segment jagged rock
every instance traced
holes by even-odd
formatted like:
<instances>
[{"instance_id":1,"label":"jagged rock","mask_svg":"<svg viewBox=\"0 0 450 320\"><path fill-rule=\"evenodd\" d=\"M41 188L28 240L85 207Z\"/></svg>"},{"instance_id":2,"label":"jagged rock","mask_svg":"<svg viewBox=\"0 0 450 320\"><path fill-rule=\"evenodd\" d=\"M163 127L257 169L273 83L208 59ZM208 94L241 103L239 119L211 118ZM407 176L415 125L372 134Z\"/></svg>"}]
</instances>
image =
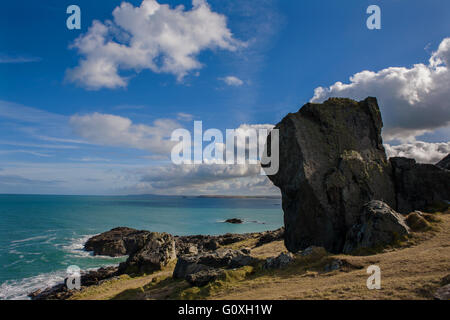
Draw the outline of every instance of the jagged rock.
<instances>
[{"instance_id":1,"label":"jagged rock","mask_svg":"<svg viewBox=\"0 0 450 320\"><path fill-rule=\"evenodd\" d=\"M207 285L208 283L217 279L222 275L224 274L224 270L215 268L209 268L202 270L195 273L188 274L185 279L193 286L201 287Z\"/></svg>"},{"instance_id":2,"label":"jagged rock","mask_svg":"<svg viewBox=\"0 0 450 320\"><path fill-rule=\"evenodd\" d=\"M281 253L279 256L275 257L267 258L263 266L263 269L278 269L286 267L294 261L294 256L292 253L288 252L289 253Z\"/></svg>"},{"instance_id":3,"label":"jagged rock","mask_svg":"<svg viewBox=\"0 0 450 320\"><path fill-rule=\"evenodd\" d=\"M63 300L71 296L73 293L69 291L64 283L62 283L49 288L37 290L27 295L33 300Z\"/></svg>"},{"instance_id":4,"label":"jagged rock","mask_svg":"<svg viewBox=\"0 0 450 320\"><path fill-rule=\"evenodd\" d=\"M216 240L212 239L211 240L207 242L204 246L205 249L213 251L218 249L220 245L219 244Z\"/></svg>"},{"instance_id":5,"label":"jagged rock","mask_svg":"<svg viewBox=\"0 0 450 320\"><path fill-rule=\"evenodd\" d=\"M226 223L237 224L242 224L243 222L243 220L237 218L233 218L232 219L228 219L224 222Z\"/></svg>"},{"instance_id":6,"label":"jagged rock","mask_svg":"<svg viewBox=\"0 0 450 320\"><path fill-rule=\"evenodd\" d=\"M435 165L429 164L417 164L415 160L399 157L389 158L393 168L395 188L396 189L397 211L406 214L416 210L425 210L429 207L433 206L437 203L445 202L450 199L450 171Z\"/></svg>"},{"instance_id":7,"label":"jagged rock","mask_svg":"<svg viewBox=\"0 0 450 320\"><path fill-rule=\"evenodd\" d=\"M325 256L327 253L327 251L322 247L311 246L302 251L300 253L301 256L310 256L315 255L321 257L321 256Z\"/></svg>"},{"instance_id":8,"label":"jagged rock","mask_svg":"<svg viewBox=\"0 0 450 320\"><path fill-rule=\"evenodd\" d=\"M93 255L102 255L114 257L132 254L143 247L150 232L148 231L140 231L135 229L124 227L118 227L90 238L85 244L84 247L86 251L93 251Z\"/></svg>"},{"instance_id":9,"label":"jagged rock","mask_svg":"<svg viewBox=\"0 0 450 320\"><path fill-rule=\"evenodd\" d=\"M328 264L324 267L324 271L326 272L330 272L334 271L339 270L343 267L344 263L342 260L338 259L334 259Z\"/></svg>"},{"instance_id":10,"label":"jagged rock","mask_svg":"<svg viewBox=\"0 0 450 320\"><path fill-rule=\"evenodd\" d=\"M194 245L192 245L188 247L187 248L185 251L185 254L198 254L198 248Z\"/></svg>"},{"instance_id":11,"label":"jagged rock","mask_svg":"<svg viewBox=\"0 0 450 320\"><path fill-rule=\"evenodd\" d=\"M425 231L431 228L430 223L427 221L422 212L418 211L414 211L407 216L405 220L406 224L414 231Z\"/></svg>"},{"instance_id":12,"label":"jagged rock","mask_svg":"<svg viewBox=\"0 0 450 320\"><path fill-rule=\"evenodd\" d=\"M118 267L114 266L110 266L112 267L107 267L99 268L98 270L90 271L86 273L81 275L81 286L89 286L96 285L103 281L103 280L112 278L119 275L118 271Z\"/></svg>"},{"instance_id":13,"label":"jagged rock","mask_svg":"<svg viewBox=\"0 0 450 320\"><path fill-rule=\"evenodd\" d=\"M176 259L175 241L172 235L165 233L150 232L148 236L146 242L142 248L136 252L130 255L126 262L120 264L119 271L123 273L149 273L161 269L172 261Z\"/></svg>"},{"instance_id":14,"label":"jagged rock","mask_svg":"<svg viewBox=\"0 0 450 320\"><path fill-rule=\"evenodd\" d=\"M281 228L273 231L267 231L259 233L235 234L228 234L216 236L205 235L183 236L175 236L177 254L180 255L188 254L189 248L193 246L197 247L198 252L211 251L217 250L220 246L224 246L250 239L257 239L257 246L259 246L273 241L282 240L285 228Z\"/></svg>"},{"instance_id":15,"label":"jagged rock","mask_svg":"<svg viewBox=\"0 0 450 320\"><path fill-rule=\"evenodd\" d=\"M239 250L239 253L234 257L232 259L229 265L229 267L234 268L238 268L254 264L254 263L258 260L249 255L248 251L244 250Z\"/></svg>"},{"instance_id":16,"label":"jagged rock","mask_svg":"<svg viewBox=\"0 0 450 320\"><path fill-rule=\"evenodd\" d=\"M189 276L197 273L201 271L210 271L211 269L228 268L236 268L252 264L257 261L256 259L238 250L226 249L219 249L214 252L206 252L195 255L179 256L172 276L177 279L185 279L189 281Z\"/></svg>"},{"instance_id":17,"label":"jagged rock","mask_svg":"<svg viewBox=\"0 0 450 320\"><path fill-rule=\"evenodd\" d=\"M220 245L229 245L234 243L243 241L252 237L254 236L251 234L243 234L245 235L237 234L232 234L228 233L226 234L218 237L217 240Z\"/></svg>"},{"instance_id":18,"label":"jagged rock","mask_svg":"<svg viewBox=\"0 0 450 320\"><path fill-rule=\"evenodd\" d=\"M367 202L374 199L382 200L394 207L396 206L391 164L387 161L381 137L382 121L376 98L371 98L358 102L349 99L331 98L322 104L308 103L297 112L286 116L275 128L279 130L279 148L280 154L278 174L268 176L281 190L285 224L285 244L289 251L296 252L312 245L325 247L329 252L341 252L344 246L345 236L350 228L358 222L362 206ZM267 140L268 150L270 150L271 141L270 136Z\"/></svg>"},{"instance_id":19,"label":"jagged rock","mask_svg":"<svg viewBox=\"0 0 450 320\"><path fill-rule=\"evenodd\" d=\"M346 237L346 241L343 250L344 253L353 253L356 249L367 248L376 248L390 244L409 234L409 228L405 223L404 218L398 213L392 209L384 202L374 200L364 205L360 218L360 221L350 229Z\"/></svg>"},{"instance_id":20,"label":"jagged rock","mask_svg":"<svg viewBox=\"0 0 450 320\"><path fill-rule=\"evenodd\" d=\"M178 279L186 279L190 274L194 274L204 270L206 270L210 269L210 267L206 265L202 264L199 264L197 259L193 256L181 256L183 257L178 257L177 263L174 270L173 274L173 278Z\"/></svg>"},{"instance_id":21,"label":"jagged rock","mask_svg":"<svg viewBox=\"0 0 450 320\"><path fill-rule=\"evenodd\" d=\"M437 166L443 169L450 170L450 154L448 155L443 159L436 164L436 166Z\"/></svg>"},{"instance_id":22,"label":"jagged rock","mask_svg":"<svg viewBox=\"0 0 450 320\"><path fill-rule=\"evenodd\" d=\"M435 299L440 300L450 300L450 284L448 284L436 290L436 291L434 294Z\"/></svg>"},{"instance_id":23,"label":"jagged rock","mask_svg":"<svg viewBox=\"0 0 450 320\"><path fill-rule=\"evenodd\" d=\"M69 290L66 284L67 278L61 283L49 288L36 290L28 295L32 300L62 300L67 299L79 290ZM80 285L81 283L82 288L90 286L97 285L103 282L104 280L113 278L119 275L117 267L105 267L97 270L84 273L81 274Z\"/></svg>"},{"instance_id":24,"label":"jagged rock","mask_svg":"<svg viewBox=\"0 0 450 320\"><path fill-rule=\"evenodd\" d=\"M257 243L256 244L257 247L272 242L282 240L284 237L284 228L281 228L274 231L272 231L264 232L260 238L259 238Z\"/></svg>"}]
</instances>

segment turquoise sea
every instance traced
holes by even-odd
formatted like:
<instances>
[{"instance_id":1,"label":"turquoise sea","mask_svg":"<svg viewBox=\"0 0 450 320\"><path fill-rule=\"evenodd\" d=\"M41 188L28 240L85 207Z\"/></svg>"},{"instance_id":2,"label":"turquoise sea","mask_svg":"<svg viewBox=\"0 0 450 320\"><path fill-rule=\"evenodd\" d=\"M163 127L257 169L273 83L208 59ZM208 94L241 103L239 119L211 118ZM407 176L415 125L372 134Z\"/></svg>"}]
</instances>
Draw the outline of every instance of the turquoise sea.
<instances>
[{"instance_id":1,"label":"turquoise sea","mask_svg":"<svg viewBox=\"0 0 450 320\"><path fill-rule=\"evenodd\" d=\"M84 242L91 236L118 226L123 226L160 232L166 232L176 235L211 234L258 232L277 229L284 224L280 198L215 198L193 197L139 196L67 196L33 195L0 195L0 299L26 299L29 292L55 284L63 280L68 266L77 265L83 270L94 269L107 265L117 264L126 258L95 257L82 250ZM227 218L242 218L246 223L239 225L223 223Z\"/></svg>"}]
</instances>

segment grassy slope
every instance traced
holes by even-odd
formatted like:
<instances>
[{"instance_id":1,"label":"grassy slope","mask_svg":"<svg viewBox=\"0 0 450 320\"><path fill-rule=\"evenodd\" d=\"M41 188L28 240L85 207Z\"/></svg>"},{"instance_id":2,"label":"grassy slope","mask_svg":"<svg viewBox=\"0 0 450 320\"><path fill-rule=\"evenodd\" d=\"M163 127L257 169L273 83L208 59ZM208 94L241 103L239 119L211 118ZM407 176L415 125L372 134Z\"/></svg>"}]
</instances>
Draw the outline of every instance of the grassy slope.
<instances>
[{"instance_id":1,"label":"grassy slope","mask_svg":"<svg viewBox=\"0 0 450 320\"><path fill-rule=\"evenodd\" d=\"M391 249L379 254L368 256L330 255L318 254L311 257L297 257L295 263L285 270L264 271L257 267L249 267L228 271L225 278L214 282L203 288L192 288L184 281L175 281L170 277L173 266L155 274L132 278L125 276L118 280L109 281L101 285L86 289L73 297L75 299L217 299L363 299L427 299L432 298L432 292L440 285L441 279L450 273L450 214L439 215L441 222L434 226L434 231L415 234L412 239L398 248ZM366 268L373 264L380 266L382 274L382 290L368 290L366 286L367 277ZM278 241L252 250L252 255L262 258L278 255L282 251L286 250L282 242ZM325 273L322 268L334 258L345 260L346 266L342 270ZM234 249L240 246L251 246L251 243L233 244Z\"/></svg>"}]
</instances>

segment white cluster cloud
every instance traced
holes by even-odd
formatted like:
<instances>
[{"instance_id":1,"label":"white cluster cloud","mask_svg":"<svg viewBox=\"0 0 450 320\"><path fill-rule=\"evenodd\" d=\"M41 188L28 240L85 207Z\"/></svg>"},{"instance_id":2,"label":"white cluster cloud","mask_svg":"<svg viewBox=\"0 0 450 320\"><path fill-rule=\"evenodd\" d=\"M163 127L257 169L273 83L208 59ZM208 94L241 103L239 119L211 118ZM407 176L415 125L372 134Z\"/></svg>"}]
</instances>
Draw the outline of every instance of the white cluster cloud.
<instances>
[{"instance_id":1,"label":"white cluster cloud","mask_svg":"<svg viewBox=\"0 0 450 320\"><path fill-rule=\"evenodd\" d=\"M315 89L315 93L312 102L321 102L330 97L346 97L361 100L369 96L374 96L378 98L385 125L384 138L389 141L395 139L414 142L414 138L423 134L450 125L450 38L445 38L440 44L437 51L432 54L428 64L415 64L412 68L400 67L390 67L377 72L363 71L352 76L348 84L337 82L328 88L319 87Z\"/></svg>"},{"instance_id":2,"label":"white cluster cloud","mask_svg":"<svg viewBox=\"0 0 450 320\"><path fill-rule=\"evenodd\" d=\"M108 114L94 113L85 115L75 115L71 117L69 123L76 134L90 142L101 145L127 147L146 150L156 154L168 155L174 143L170 141L171 132L180 127L179 123L170 119L159 119L154 121L153 125L133 124L130 119L124 117Z\"/></svg>"},{"instance_id":3,"label":"white cluster cloud","mask_svg":"<svg viewBox=\"0 0 450 320\"><path fill-rule=\"evenodd\" d=\"M244 84L243 80L240 79L235 76L226 76L228 77L220 78L218 79L222 81L225 83L230 86L242 86Z\"/></svg>"},{"instance_id":4,"label":"white cluster cloud","mask_svg":"<svg viewBox=\"0 0 450 320\"><path fill-rule=\"evenodd\" d=\"M225 16L212 11L206 0L192 0L193 8L187 11L182 5L172 9L169 5L160 4L155 0L143 0L139 7L134 7L131 3L124 2L113 10L113 21L100 22L94 21L88 32L76 39L72 46L83 56L78 66L67 71L67 79L90 89L125 87L129 78L119 74L119 70L132 70L136 72L146 69L159 73L167 73L174 74L180 80L191 71L203 67L196 57L201 51L207 49L221 49L234 51L244 44L234 38L228 27Z\"/></svg>"},{"instance_id":5,"label":"white cluster cloud","mask_svg":"<svg viewBox=\"0 0 450 320\"><path fill-rule=\"evenodd\" d=\"M450 142L436 143L430 143L418 141L411 143L407 143L394 146L388 145L390 144L385 144L385 147L388 158L391 157L403 157L416 159L415 160L420 163L430 163L434 164L440 161L450 153Z\"/></svg>"}]
</instances>

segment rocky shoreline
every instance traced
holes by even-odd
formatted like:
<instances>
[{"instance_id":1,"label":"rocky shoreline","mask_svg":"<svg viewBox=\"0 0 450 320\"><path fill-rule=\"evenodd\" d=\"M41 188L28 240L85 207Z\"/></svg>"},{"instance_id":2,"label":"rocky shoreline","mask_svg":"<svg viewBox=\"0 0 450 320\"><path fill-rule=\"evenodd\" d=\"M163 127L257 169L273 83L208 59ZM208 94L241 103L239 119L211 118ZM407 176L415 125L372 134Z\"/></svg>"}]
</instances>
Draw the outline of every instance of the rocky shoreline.
<instances>
[{"instance_id":1,"label":"rocky shoreline","mask_svg":"<svg viewBox=\"0 0 450 320\"><path fill-rule=\"evenodd\" d=\"M149 273L160 270L173 261L178 260L173 274L174 278L183 278L193 285L198 286L204 285L222 275L223 268L234 268L252 264L257 261L250 256L250 249L245 250L235 250L225 247L240 242L248 240L253 241L255 248L271 242L282 240L284 235L284 227L277 230L257 233L237 234L228 234L217 236L202 235L184 236L175 236L165 233L160 233L123 227L119 227L89 238L84 246L85 250L91 252L95 255L101 255L113 257L128 255L128 259L118 266L99 268L98 270L81 273L81 289L91 286L100 284L108 280L114 279L124 274L138 274ZM49 288L41 289L30 293L29 297L33 300L62 300L70 298L78 290L69 290L66 285L67 277L64 282Z\"/></svg>"}]
</instances>

